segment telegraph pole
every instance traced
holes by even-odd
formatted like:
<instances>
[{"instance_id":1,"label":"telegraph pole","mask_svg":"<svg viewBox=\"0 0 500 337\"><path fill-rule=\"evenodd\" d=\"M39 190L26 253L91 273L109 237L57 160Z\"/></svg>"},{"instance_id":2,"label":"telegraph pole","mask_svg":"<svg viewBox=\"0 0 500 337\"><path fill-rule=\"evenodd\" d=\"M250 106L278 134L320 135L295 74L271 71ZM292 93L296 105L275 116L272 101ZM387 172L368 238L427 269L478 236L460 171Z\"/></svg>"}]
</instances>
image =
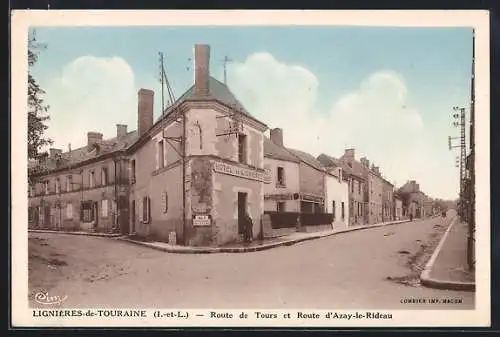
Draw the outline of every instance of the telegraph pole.
<instances>
[{"instance_id":1,"label":"telegraph pole","mask_svg":"<svg viewBox=\"0 0 500 337\"><path fill-rule=\"evenodd\" d=\"M223 70L224 68L224 84L228 85L227 84L227 65L228 63L234 61L231 59L227 56L226 55L223 62L224 62Z\"/></svg>"},{"instance_id":2,"label":"telegraph pole","mask_svg":"<svg viewBox=\"0 0 500 337\"><path fill-rule=\"evenodd\" d=\"M470 165L469 169L470 175L469 199L468 226L468 238L467 257L469 269L474 269L475 265L475 256L474 252L475 248L475 139L474 141L475 133L474 125L475 121L475 32L473 29L472 36L472 58L471 81L470 130Z\"/></svg>"},{"instance_id":3,"label":"telegraph pole","mask_svg":"<svg viewBox=\"0 0 500 337\"><path fill-rule=\"evenodd\" d=\"M456 106L452 108L455 112L453 115L454 120L453 125L460 128L460 137L448 137L448 141L449 149L456 148L460 148L459 166L460 170L459 179L460 186L459 203L459 215L462 221L466 220L465 219L464 194L465 174L466 148L465 125L466 127L465 118L465 108ZM452 146L451 141L455 139L460 141L459 145Z\"/></svg>"},{"instance_id":4,"label":"telegraph pole","mask_svg":"<svg viewBox=\"0 0 500 337\"><path fill-rule=\"evenodd\" d=\"M164 61L164 54L161 52L159 52L159 80L161 84L161 105L162 107L161 114L163 117L165 107L164 100L164 84L165 86L164 80L165 76Z\"/></svg>"}]
</instances>

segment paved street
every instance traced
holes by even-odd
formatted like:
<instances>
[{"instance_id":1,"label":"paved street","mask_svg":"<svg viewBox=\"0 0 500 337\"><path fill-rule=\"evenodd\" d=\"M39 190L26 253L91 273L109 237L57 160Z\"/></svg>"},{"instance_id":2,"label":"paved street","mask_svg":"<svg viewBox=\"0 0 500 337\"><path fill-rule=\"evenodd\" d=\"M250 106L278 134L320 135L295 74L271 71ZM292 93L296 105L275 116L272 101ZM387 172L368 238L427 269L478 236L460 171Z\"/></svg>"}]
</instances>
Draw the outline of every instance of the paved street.
<instances>
[{"instance_id":1,"label":"paved street","mask_svg":"<svg viewBox=\"0 0 500 337\"><path fill-rule=\"evenodd\" d=\"M440 308L471 309L474 304L474 293L430 289L419 286L417 276L446 228L443 218L434 219L352 232L259 252L232 254L208 254L198 255L170 254L112 239L69 235L30 233L30 291L35 292L40 289L48 289L50 295L69 296L62 306L71 307L220 308L240 308L393 309ZM402 304L402 299L428 299L432 298L461 300L463 304Z\"/></svg>"}]
</instances>

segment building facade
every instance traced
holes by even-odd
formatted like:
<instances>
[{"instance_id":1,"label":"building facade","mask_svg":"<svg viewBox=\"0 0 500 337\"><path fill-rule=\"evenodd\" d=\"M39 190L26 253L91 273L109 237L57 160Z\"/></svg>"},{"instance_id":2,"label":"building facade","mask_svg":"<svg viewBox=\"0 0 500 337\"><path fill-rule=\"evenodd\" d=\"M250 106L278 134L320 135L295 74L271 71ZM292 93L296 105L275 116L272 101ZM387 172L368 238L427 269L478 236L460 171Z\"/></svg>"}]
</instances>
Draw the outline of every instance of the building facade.
<instances>
[{"instance_id":1,"label":"building facade","mask_svg":"<svg viewBox=\"0 0 500 337\"><path fill-rule=\"evenodd\" d=\"M325 176L325 212L333 214L333 230L346 229L349 225L349 202L348 183L343 179L342 169L340 167L330 170Z\"/></svg>"},{"instance_id":2,"label":"building facade","mask_svg":"<svg viewBox=\"0 0 500 337\"><path fill-rule=\"evenodd\" d=\"M270 138L264 137L264 168L270 172L271 178L271 184L264 184L264 211L291 212L300 212L300 200L299 195L300 191L299 164L300 160L286 150L283 144L283 134L281 129L276 128L270 130Z\"/></svg>"},{"instance_id":3,"label":"building facade","mask_svg":"<svg viewBox=\"0 0 500 337\"><path fill-rule=\"evenodd\" d=\"M138 120L137 131L128 133L125 126L118 126L116 138L104 141L100 133L89 133L89 145L84 148L59 154L60 159L51 158L49 168L35 177L36 184L29 189L34 191L30 199L30 215L33 225L81 229L108 231L112 229L187 245L216 245L241 240L243 214L248 213L253 220L253 236L258 237L260 229L260 220L264 207L264 185L271 183L270 172L264 169L264 136L267 126L250 115L224 84L209 76L210 48L206 45L196 45L195 50L195 84L170 107L157 122L153 124L153 110L154 92L142 88L138 95ZM71 176L69 193L61 188L67 176Z\"/></svg>"}]
</instances>

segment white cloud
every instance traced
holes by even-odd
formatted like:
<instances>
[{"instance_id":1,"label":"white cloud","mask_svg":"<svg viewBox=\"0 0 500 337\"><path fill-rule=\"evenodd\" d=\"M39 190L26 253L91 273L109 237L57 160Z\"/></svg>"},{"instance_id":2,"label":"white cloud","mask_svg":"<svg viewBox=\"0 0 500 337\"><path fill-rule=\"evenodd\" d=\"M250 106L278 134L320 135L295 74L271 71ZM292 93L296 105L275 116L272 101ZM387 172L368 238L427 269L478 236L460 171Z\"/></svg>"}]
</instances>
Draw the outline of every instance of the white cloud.
<instances>
[{"instance_id":1,"label":"white cloud","mask_svg":"<svg viewBox=\"0 0 500 337\"><path fill-rule=\"evenodd\" d=\"M439 167L443 160L442 152L434 151L433 138L424 124L417 107L410 105L408 99L409 91L402 76L390 70L380 70L368 76L359 86L336 101L328 111L320 111L316 106L319 82L314 74L303 67L282 63L269 54L261 52L250 55L244 62L231 64L228 74L228 83L231 89L253 115L272 127L281 127L284 131L284 139L286 146L303 150L315 155L324 152L337 157L341 156L345 148L355 147L357 159L364 155L379 167L387 179L400 185L410 178L418 180L423 190L430 195L454 198L456 189L455 177Z\"/></svg>"},{"instance_id":2,"label":"white cloud","mask_svg":"<svg viewBox=\"0 0 500 337\"><path fill-rule=\"evenodd\" d=\"M58 77L47 83L46 88L46 100L50 107L51 119L49 123L48 135L55 141L53 147L67 149L68 143L74 148L86 145L86 131L94 131L103 133L105 138L113 137L116 133L116 123L128 124L130 130L135 130L137 103L137 91L134 84L134 74L132 69L124 59L118 57L106 58L100 58L92 56L82 56L66 65Z\"/></svg>"}]
</instances>

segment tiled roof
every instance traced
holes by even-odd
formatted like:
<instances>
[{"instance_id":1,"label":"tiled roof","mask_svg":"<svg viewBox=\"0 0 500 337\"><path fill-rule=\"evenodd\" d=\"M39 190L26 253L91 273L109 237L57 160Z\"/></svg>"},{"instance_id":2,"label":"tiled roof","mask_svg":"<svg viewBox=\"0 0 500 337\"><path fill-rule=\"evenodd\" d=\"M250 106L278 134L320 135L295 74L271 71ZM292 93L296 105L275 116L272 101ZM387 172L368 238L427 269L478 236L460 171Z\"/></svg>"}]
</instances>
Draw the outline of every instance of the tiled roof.
<instances>
[{"instance_id":1,"label":"tiled roof","mask_svg":"<svg viewBox=\"0 0 500 337\"><path fill-rule=\"evenodd\" d=\"M209 91L208 96L204 96L203 99L215 99L229 106L246 115L251 116L250 114L239 101L225 84L214 78L210 76L209 79L209 86L208 84ZM195 95L195 85L192 85L189 89L180 96L174 104L177 105L181 103L186 100L195 99L199 99Z\"/></svg>"},{"instance_id":2,"label":"tiled roof","mask_svg":"<svg viewBox=\"0 0 500 337\"><path fill-rule=\"evenodd\" d=\"M299 150L293 149L286 149L294 155L301 161L316 169L321 171L325 171L325 169L321 163L313 156L305 152Z\"/></svg>"},{"instance_id":3,"label":"tiled roof","mask_svg":"<svg viewBox=\"0 0 500 337\"><path fill-rule=\"evenodd\" d=\"M110 139L104 140L97 145L99 149L97 152L95 147L90 148L86 146L75 149L69 152L62 152L59 163L54 159L49 158L41 165L46 169L50 170L59 169L72 166L93 158L97 158L113 152L126 149L135 142L138 138L136 131L131 131L123 137L119 139L115 137Z\"/></svg>"},{"instance_id":4,"label":"tiled roof","mask_svg":"<svg viewBox=\"0 0 500 337\"><path fill-rule=\"evenodd\" d=\"M297 157L293 155L286 149L276 144L267 137L264 137L264 156L269 158L287 161L294 162L298 163L300 161Z\"/></svg>"}]
</instances>

